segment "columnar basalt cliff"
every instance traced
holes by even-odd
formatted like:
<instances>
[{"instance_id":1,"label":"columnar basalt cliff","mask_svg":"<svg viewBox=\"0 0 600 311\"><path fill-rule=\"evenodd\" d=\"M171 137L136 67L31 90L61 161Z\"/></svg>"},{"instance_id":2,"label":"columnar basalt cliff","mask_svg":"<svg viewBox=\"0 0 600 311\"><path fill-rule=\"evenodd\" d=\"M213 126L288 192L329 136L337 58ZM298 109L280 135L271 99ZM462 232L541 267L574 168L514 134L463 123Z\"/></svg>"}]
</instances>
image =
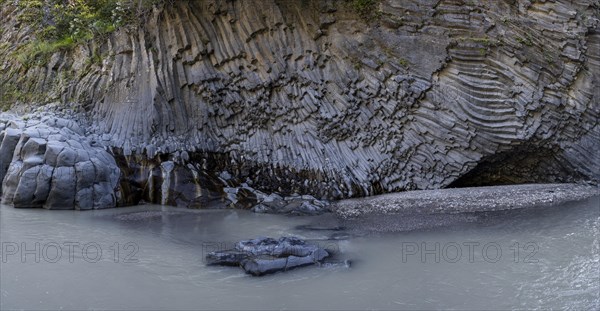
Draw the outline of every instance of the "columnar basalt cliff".
<instances>
[{"instance_id":1,"label":"columnar basalt cliff","mask_svg":"<svg viewBox=\"0 0 600 311\"><path fill-rule=\"evenodd\" d=\"M374 1L370 12L357 14L352 1L209 0L181 1L155 10L138 30L124 29L71 51L56 52L42 65L22 64L7 56L36 34L19 20L15 6L5 5L1 7L1 88L8 89L17 85L21 92L43 95L40 103L26 103L26 108L54 101L78 113L86 137L111 151L121 171L114 204L135 204L142 201L202 207L211 202L230 202L248 208L268 198L263 193L310 194L318 198L333 199L415 189L433 189L451 186L539 182L597 182L600 178L600 34L599 1L466 1L456 0ZM11 203L11 196L5 195L7 184L15 182L5 177L2 190L5 201ZM11 103L15 112L25 106ZM93 61L99 53L102 61ZM19 160L15 151L12 162Z\"/></svg>"}]
</instances>

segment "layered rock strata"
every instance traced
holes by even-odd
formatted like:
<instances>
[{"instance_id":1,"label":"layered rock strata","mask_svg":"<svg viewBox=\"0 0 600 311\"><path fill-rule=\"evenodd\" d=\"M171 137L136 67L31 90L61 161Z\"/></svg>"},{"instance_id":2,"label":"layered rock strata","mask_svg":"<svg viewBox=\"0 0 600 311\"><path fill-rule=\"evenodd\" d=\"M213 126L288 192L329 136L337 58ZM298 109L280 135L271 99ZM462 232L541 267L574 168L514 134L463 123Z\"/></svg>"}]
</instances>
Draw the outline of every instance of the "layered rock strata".
<instances>
[{"instance_id":1,"label":"layered rock strata","mask_svg":"<svg viewBox=\"0 0 600 311\"><path fill-rule=\"evenodd\" d=\"M5 56L0 61L3 88L18 83L24 92L44 94L85 111L91 126L84 135L110 149L123 173L120 184L124 202L134 205L142 200L159 203L200 206L227 196L224 189L249 187L265 193L312 194L318 198L336 199L407 190L504 183L590 181L596 184L600 178L600 92L600 42L598 1L492 1L480 2L453 0L410 1L376 0L371 13L360 17L348 1L180 1L154 12L140 29L118 31L104 41L91 43L72 52L56 52L44 66L25 66ZM6 4L2 9L1 41L13 44L1 47L6 56L32 37L31 30L18 22L14 8ZM224 171L232 176L228 182L218 178ZM99 53L103 62L89 61Z\"/></svg>"}]
</instances>

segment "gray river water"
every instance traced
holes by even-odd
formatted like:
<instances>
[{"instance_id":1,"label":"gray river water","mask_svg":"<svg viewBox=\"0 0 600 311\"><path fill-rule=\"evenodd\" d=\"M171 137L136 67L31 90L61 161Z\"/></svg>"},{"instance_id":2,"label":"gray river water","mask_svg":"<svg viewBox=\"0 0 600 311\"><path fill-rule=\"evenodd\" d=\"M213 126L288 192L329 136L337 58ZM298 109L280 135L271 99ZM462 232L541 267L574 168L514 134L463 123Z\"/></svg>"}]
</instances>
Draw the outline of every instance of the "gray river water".
<instances>
[{"instance_id":1,"label":"gray river water","mask_svg":"<svg viewBox=\"0 0 600 311\"><path fill-rule=\"evenodd\" d=\"M225 210L188 210L170 207L147 206L83 212L20 209L0 205L0 240L2 244L2 261L0 265L0 309L289 309L466 309L563 308L581 310L600 309L600 256L599 251L600 197L584 201L537 209L487 214L478 222L396 234L356 237L345 240L327 241L334 231L312 231L297 227L313 223L314 218L255 214L243 211ZM352 259L352 266L310 267L258 278L245 275L240 268L205 266L202 259L204 252L229 245L234 241L260 236L278 237L292 235L314 240L338 251L340 259Z\"/></svg>"}]
</instances>

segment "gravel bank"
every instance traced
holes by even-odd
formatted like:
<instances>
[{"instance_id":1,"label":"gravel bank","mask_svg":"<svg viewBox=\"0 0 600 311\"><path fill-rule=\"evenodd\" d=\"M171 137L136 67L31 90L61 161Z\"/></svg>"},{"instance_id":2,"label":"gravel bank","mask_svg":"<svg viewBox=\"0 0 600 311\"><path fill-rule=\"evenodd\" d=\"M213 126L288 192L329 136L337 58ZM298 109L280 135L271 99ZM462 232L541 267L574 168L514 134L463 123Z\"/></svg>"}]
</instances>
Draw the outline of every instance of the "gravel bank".
<instances>
[{"instance_id":1,"label":"gravel bank","mask_svg":"<svg viewBox=\"0 0 600 311\"><path fill-rule=\"evenodd\" d=\"M407 231L476 221L483 212L489 212L518 209L553 205L585 199L600 195L600 188L594 186L574 184L525 184L517 185L412 191L389 194L357 199L341 200L332 205L333 212L341 225L348 229L355 231L382 232Z\"/></svg>"}]
</instances>

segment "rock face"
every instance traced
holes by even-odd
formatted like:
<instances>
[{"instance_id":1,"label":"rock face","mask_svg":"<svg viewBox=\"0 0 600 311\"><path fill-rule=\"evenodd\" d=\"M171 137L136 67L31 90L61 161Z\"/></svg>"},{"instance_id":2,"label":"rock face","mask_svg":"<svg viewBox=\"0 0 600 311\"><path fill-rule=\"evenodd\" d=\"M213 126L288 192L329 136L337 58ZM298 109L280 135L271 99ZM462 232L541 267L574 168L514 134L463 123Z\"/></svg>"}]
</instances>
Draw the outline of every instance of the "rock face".
<instances>
[{"instance_id":1,"label":"rock face","mask_svg":"<svg viewBox=\"0 0 600 311\"><path fill-rule=\"evenodd\" d=\"M324 249L294 237L283 237L278 240L270 238L260 238L241 241L237 243L234 249L218 251L212 252L206 255L206 261L208 265L241 266L246 273L256 276L260 276L277 272L285 271L304 266L313 265L319 263L329 256L329 253Z\"/></svg>"},{"instance_id":2,"label":"rock face","mask_svg":"<svg viewBox=\"0 0 600 311\"><path fill-rule=\"evenodd\" d=\"M7 120L6 115L0 115L0 177L3 181L1 189L3 204L11 204L17 207L41 207L49 209L93 209L115 207L120 196L118 186L120 171L112 156L102 148L85 138L83 130L74 121L49 115L35 119L35 115L30 115L31 119L24 121Z\"/></svg>"},{"instance_id":3,"label":"rock face","mask_svg":"<svg viewBox=\"0 0 600 311\"><path fill-rule=\"evenodd\" d=\"M228 190L252 188L266 193L311 194L318 198L336 199L405 190L506 183L600 181L600 33L597 1L459 1L455 0L409 1L377 0L369 13L360 18L349 1L208 0L204 1L177 1L171 6L156 10L142 29L116 32L104 41L53 55L45 65L25 67L6 57L0 58L1 87L20 83L23 91L46 94L84 109L91 124L86 136L111 149L123 174L122 184L125 205L142 201L198 207L226 200L235 191L235 202L246 208L257 201L248 191ZM13 6L3 5L1 13L1 41L16 44L0 47L8 54L28 39L32 31L19 23ZM97 51L104 57L101 63L89 61ZM63 72L73 73L70 83L64 83Z\"/></svg>"}]
</instances>

